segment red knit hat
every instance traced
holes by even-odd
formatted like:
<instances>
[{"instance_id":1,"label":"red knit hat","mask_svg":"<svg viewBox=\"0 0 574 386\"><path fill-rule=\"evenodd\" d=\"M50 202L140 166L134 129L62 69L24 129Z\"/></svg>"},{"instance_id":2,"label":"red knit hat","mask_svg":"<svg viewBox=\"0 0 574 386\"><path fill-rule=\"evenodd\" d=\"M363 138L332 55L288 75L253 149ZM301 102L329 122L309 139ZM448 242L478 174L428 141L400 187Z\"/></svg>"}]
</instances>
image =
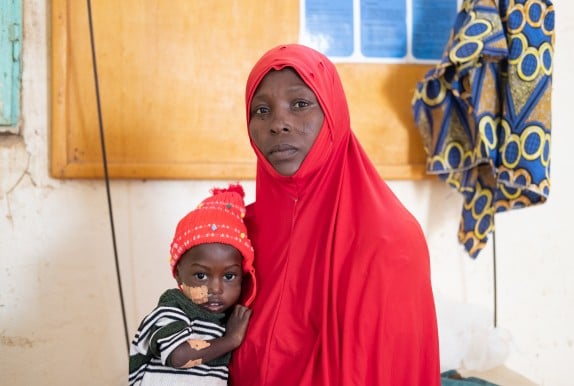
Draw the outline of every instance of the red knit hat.
<instances>
[{"instance_id":1,"label":"red knit hat","mask_svg":"<svg viewBox=\"0 0 574 386\"><path fill-rule=\"evenodd\" d=\"M170 251L170 264L172 272L175 278L175 271L178 261L185 252L195 246L207 243L224 243L232 246L239 250L243 257L242 264L242 269L244 273L242 300L247 307L254 299L256 292L256 282L253 264L254 256L254 251L247 233L247 229L243 220L245 215L244 190L240 184L231 185L226 189L212 189L213 195L202 201L195 210L188 213L177 225Z\"/></svg>"}]
</instances>

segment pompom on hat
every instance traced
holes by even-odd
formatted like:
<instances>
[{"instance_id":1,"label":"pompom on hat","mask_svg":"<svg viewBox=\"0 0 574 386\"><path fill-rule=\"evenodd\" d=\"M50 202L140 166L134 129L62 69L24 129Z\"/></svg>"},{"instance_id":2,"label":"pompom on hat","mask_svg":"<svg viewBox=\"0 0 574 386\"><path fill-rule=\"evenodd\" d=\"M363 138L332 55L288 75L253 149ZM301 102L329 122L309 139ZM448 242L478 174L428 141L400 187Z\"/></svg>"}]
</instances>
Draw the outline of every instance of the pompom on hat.
<instances>
[{"instance_id":1,"label":"pompom on hat","mask_svg":"<svg viewBox=\"0 0 574 386\"><path fill-rule=\"evenodd\" d=\"M232 184L226 189L212 188L212 195L204 200L193 210L186 215L177 225L170 251L170 265L174 278L177 264L183 254L193 247L201 244L212 243L221 243L233 246L242 254L242 269L244 273L242 298L245 305L249 306L256 294L256 284L255 271L253 265L254 251L247 233L247 229L243 220L246 210L244 200L245 193L241 184Z\"/></svg>"}]
</instances>

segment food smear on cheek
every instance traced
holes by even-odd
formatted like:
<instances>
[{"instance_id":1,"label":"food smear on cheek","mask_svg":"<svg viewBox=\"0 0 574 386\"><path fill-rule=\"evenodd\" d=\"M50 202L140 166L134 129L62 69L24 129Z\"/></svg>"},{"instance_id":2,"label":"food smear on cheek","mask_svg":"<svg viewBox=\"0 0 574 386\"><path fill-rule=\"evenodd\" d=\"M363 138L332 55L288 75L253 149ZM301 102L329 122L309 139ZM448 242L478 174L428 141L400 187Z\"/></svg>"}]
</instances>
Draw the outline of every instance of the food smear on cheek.
<instances>
[{"instance_id":1,"label":"food smear on cheek","mask_svg":"<svg viewBox=\"0 0 574 386\"><path fill-rule=\"evenodd\" d=\"M207 286L203 285L198 287L192 287L182 284L181 287L182 290L185 295L196 304L202 304L207 303L208 299L208 291Z\"/></svg>"}]
</instances>

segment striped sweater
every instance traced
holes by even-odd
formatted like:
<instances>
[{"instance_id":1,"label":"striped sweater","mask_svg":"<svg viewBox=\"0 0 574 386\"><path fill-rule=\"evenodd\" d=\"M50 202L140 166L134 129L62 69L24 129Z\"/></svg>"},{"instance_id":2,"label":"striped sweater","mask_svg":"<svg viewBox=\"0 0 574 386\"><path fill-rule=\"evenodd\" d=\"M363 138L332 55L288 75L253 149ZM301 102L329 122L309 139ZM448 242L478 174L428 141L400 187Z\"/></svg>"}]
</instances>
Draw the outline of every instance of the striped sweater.
<instances>
[{"instance_id":1,"label":"striped sweater","mask_svg":"<svg viewBox=\"0 0 574 386\"><path fill-rule=\"evenodd\" d=\"M189 339L211 340L223 336L226 331L223 322L224 314L215 314L207 312L193 303L179 289L169 289L160 297L157 307L143 319L130 346L129 369L129 386L164 385L207 385L211 386L222 385L227 385L228 373L229 353L212 361L186 369L170 367L169 357L175 348Z\"/></svg>"}]
</instances>

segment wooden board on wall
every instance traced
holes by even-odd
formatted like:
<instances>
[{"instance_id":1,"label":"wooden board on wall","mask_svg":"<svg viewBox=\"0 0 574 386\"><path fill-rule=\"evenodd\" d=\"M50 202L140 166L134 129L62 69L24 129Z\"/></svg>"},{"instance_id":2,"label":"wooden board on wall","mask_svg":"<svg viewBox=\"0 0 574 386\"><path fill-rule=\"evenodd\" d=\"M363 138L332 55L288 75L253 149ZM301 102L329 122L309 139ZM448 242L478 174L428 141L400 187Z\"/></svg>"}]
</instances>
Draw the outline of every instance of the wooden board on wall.
<instances>
[{"instance_id":1,"label":"wooden board on wall","mask_svg":"<svg viewBox=\"0 0 574 386\"><path fill-rule=\"evenodd\" d=\"M99 0L92 2L92 12L100 99L109 175L114 178L163 179L249 179L255 177L255 157L248 141L244 104L244 86L251 67L266 50L276 45L298 41L299 21L298 1L221 0L200 1L178 0ZM95 80L92 63L87 2L68 0L52 0L51 91L51 175L57 178L98 178L103 176ZM413 121L410 105L414 87L429 67L424 65L348 63L337 64L349 101L353 129L383 177L390 179L411 179L425 177L425 153Z\"/></svg>"}]
</instances>

